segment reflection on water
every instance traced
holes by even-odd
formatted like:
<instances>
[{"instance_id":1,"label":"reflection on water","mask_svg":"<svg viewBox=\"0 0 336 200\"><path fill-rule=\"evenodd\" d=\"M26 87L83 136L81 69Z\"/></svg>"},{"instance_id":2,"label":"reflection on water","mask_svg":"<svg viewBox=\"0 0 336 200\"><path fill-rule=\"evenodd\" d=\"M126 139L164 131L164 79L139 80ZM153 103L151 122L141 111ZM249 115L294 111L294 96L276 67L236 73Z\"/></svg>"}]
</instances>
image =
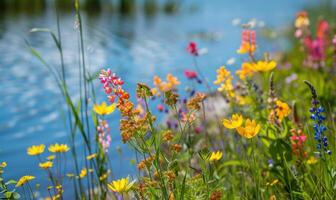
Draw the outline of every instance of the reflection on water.
<instances>
[{"instance_id":1,"label":"reflection on water","mask_svg":"<svg viewBox=\"0 0 336 200\"><path fill-rule=\"evenodd\" d=\"M305 2L304 0L294 1L290 0L276 1L272 2L259 0L229 1L213 0L209 3L197 0L192 0L182 5L180 12L173 15L158 13L154 15L145 15L141 12L127 16L105 12L84 14L84 26L87 61L89 70L93 73L104 67L110 67L126 81L125 87L134 96L133 92L138 81L151 84L153 75L164 76L168 73L173 73L183 80L183 69L192 69L192 61L185 51L185 46L190 40L194 40L202 47L207 47L210 52L199 59L199 63L204 73L212 81L215 77L215 70L229 59L235 56L235 51L240 41L240 28L232 26L232 20L238 17L244 20L255 18L270 26L282 26L289 23L296 11L300 10ZM56 49L49 35L41 33L29 33L30 29L36 27L46 27L56 31L55 14L50 8L41 13L27 14L0 14L0 113L0 159L8 162L8 169L5 174L10 178L17 178L22 175L29 174L38 176L37 161L26 155L25 150L29 145L43 143L68 142L62 109L62 100L53 79L46 69L29 53L25 46L24 39L28 40L41 54L52 65L59 67L59 57ZM78 91L78 36L73 13L67 12L61 14L62 35L68 81L74 99L79 96ZM134 155L126 146L121 144L118 128L118 115L109 116L112 129L112 148L110 155L114 168L114 173L119 177L134 173L135 167L129 164ZM273 51L283 47L281 43L272 43L263 49ZM105 100L102 89L95 83L99 101ZM122 158L115 149L119 145L123 151ZM189 9L197 5L199 9ZM233 65L232 68L240 66Z\"/></svg>"}]
</instances>

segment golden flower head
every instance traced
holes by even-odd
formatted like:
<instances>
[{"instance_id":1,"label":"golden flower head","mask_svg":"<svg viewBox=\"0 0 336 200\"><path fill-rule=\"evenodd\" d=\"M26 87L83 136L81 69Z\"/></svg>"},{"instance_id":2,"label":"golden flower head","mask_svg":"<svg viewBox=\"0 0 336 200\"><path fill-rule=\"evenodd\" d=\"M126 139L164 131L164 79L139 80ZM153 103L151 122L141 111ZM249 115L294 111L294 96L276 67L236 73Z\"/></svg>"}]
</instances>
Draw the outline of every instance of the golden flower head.
<instances>
[{"instance_id":1,"label":"golden flower head","mask_svg":"<svg viewBox=\"0 0 336 200\"><path fill-rule=\"evenodd\" d=\"M50 152L55 153L64 153L68 151L69 151L69 147L65 144L61 144L55 143L57 144L50 145L48 149Z\"/></svg>"},{"instance_id":2,"label":"golden flower head","mask_svg":"<svg viewBox=\"0 0 336 200\"><path fill-rule=\"evenodd\" d=\"M230 120L226 119L223 120L223 123L224 127L228 128L229 129L233 129L237 128L241 126L243 122L243 118L242 115L237 114L233 114Z\"/></svg>"},{"instance_id":3,"label":"golden flower head","mask_svg":"<svg viewBox=\"0 0 336 200\"><path fill-rule=\"evenodd\" d=\"M261 128L262 127L258 124L257 124L255 120L253 120L247 119L245 123L245 127L240 127L236 128L237 132L242 136L249 139L257 135Z\"/></svg>"},{"instance_id":4,"label":"golden flower head","mask_svg":"<svg viewBox=\"0 0 336 200\"><path fill-rule=\"evenodd\" d=\"M127 178L123 178L115 181L112 181L112 182L108 184L109 190L110 188L113 192L122 193L126 193L130 190L134 183L134 181L130 183L129 180L128 176Z\"/></svg>"},{"instance_id":5,"label":"golden flower head","mask_svg":"<svg viewBox=\"0 0 336 200\"><path fill-rule=\"evenodd\" d=\"M245 61L242 65L241 70L237 70L236 73L239 77L241 80L245 80L247 76L248 77L251 77L254 73L253 67L252 63L246 62Z\"/></svg>"},{"instance_id":6,"label":"golden flower head","mask_svg":"<svg viewBox=\"0 0 336 200\"><path fill-rule=\"evenodd\" d=\"M209 158L207 159L210 161L217 161L221 159L223 154L222 153L221 151L215 151L217 152L213 152L211 153Z\"/></svg>"},{"instance_id":7,"label":"golden flower head","mask_svg":"<svg viewBox=\"0 0 336 200\"><path fill-rule=\"evenodd\" d=\"M85 168L83 168L80 173L79 176L79 178L83 178L86 177L87 173L87 169Z\"/></svg>"},{"instance_id":8,"label":"golden flower head","mask_svg":"<svg viewBox=\"0 0 336 200\"><path fill-rule=\"evenodd\" d=\"M102 115L106 115L110 114L114 112L116 108L116 104L112 104L108 106L107 106L106 102L102 102L99 106L99 104L94 104L93 109L97 114Z\"/></svg>"},{"instance_id":9,"label":"golden flower head","mask_svg":"<svg viewBox=\"0 0 336 200\"><path fill-rule=\"evenodd\" d=\"M288 116L290 114L291 110L288 105L288 104L285 103L279 100L277 100L276 103L276 114L279 120L282 121L283 118Z\"/></svg>"},{"instance_id":10,"label":"golden flower head","mask_svg":"<svg viewBox=\"0 0 336 200\"><path fill-rule=\"evenodd\" d=\"M167 81L162 81L158 76L154 76L153 80L154 84L161 92L165 92L169 91L173 89L180 84L179 80L171 74L168 74L166 78Z\"/></svg>"},{"instance_id":11,"label":"golden flower head","mask_svg":"<svg viewBox=\"0 0 336 200\"><path fill-rule=\"evenodd\" d=\"M39 144L41 145L34 145L30 147L27 148L27 154L33 156L39 155L43 153L45 148L45 145L43 144Z\"/></svg>"},{"instance_id":12,"label":"golden flower head","mask_svg":"<svg viewBox=\"0 0 336 200\"><path fill-rule=\"evenodd\" d=\"M43 169L48 169L52 167L53 166L53 162L49 161L45 161L47 162L39 163L39 167Z\"/></svg>"},{"instance_id":13,"label":"golden flower head","mask_svg":"<svg viewBox=\"0 0 336 200\"><path fill-rule=\"evenodd\" d=\"M18 187L22 186L32 180L36 178L34 176L26 175L27 176L22 176L19 180L16 185L16 187Z\"/></svg>"},{"instance_id":14,"label":"golden flower head","mask_svg":"<svg viewBox=\"0 0 336 200\"><path fill-rule=\"evenodd\" d=\"M277 63L274 61L258 61L257 63L253 63L252 66L254 71L263 72L271 71L272 70L276 67Z\"/></svg>"}]
</instances>

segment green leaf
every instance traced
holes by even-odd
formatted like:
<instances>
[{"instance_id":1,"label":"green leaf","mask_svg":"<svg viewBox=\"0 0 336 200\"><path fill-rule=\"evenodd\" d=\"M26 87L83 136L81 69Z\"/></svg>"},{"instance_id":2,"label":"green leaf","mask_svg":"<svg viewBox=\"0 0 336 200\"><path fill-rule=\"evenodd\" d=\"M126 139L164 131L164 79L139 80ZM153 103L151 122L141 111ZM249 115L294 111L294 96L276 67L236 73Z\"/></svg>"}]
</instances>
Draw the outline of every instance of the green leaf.
<instances>
[{"instance_id":1,"label":"green leaf","mask_svg":"<svg viewBox=\"0 0 336 200\"><path fill-rule=\"evenodd\" d=\"M12 179L8 181L4 184L8 185L11 184L16 184L17 182L18 181Z\"/></svg>"}]
</instances>

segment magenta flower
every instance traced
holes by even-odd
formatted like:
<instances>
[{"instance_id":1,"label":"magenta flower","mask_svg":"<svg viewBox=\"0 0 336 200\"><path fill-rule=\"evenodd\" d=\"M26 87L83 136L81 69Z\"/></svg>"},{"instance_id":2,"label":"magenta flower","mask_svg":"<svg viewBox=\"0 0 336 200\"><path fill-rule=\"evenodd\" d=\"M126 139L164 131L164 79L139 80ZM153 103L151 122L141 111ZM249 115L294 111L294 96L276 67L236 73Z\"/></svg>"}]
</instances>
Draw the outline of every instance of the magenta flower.
<instances>
[{"instance_id":1,"label":"magenta flower","mask_svg":"<svg viewBox=\"0 0 336 200\"><path fill-rule=\"evenodd\" d=\"M197 77L197 73L194 71L190 70L186 70L185 69L184 74L186 77L186 78L191 79L196 79Z\"/></svg>"},{"instance_id":2,"label":"magenta flower","mask_svg":"<svg viewBox=\"0 0 336 200\"><path fill-rule=\"evenodd\" d=\"M194 56L198 56L199 54L198 53L197 44L194 42L190 42L188 45L187 50L190 54Z\"/></svg>"}]
</instances>

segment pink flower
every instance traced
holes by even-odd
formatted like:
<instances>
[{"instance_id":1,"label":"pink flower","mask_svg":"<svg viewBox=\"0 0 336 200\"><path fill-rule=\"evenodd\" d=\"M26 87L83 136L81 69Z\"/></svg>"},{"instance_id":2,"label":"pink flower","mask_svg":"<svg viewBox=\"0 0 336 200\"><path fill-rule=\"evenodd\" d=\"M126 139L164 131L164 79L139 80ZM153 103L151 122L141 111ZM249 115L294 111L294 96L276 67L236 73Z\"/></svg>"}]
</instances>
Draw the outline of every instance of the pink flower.
<instances>
[{"instance_id":1,"label":"pink flower","mask_svg":"<svg viewBox=\"0 0 336 200\"><path fill-rule=\"evenodd\" d=\"M164 110L164 106L161 104L160 103L157 107L158 111L162 112Z\"/></svg>"},{"instance_id":2,"label":"pink flower","mask_svg":"<svg viewBox=\"0 0 336 200\"><path fill-rule=\"evenodd\" d=\"M193 79L197 78L197 73L194 71L190 70L186 70L185 69L184 74L188 79Z\"/></svg>"},{"instance_id":3,"label":"pink flower","mask_svg":"<svg viewBox=\"0 0 336 200\"><path fill-rule=\"evenodd\" d=\"M195 42L190 42L188 45L187 50L191 55L198 56L198 52L197 45Z\"/></svg>"}]
</instances>

